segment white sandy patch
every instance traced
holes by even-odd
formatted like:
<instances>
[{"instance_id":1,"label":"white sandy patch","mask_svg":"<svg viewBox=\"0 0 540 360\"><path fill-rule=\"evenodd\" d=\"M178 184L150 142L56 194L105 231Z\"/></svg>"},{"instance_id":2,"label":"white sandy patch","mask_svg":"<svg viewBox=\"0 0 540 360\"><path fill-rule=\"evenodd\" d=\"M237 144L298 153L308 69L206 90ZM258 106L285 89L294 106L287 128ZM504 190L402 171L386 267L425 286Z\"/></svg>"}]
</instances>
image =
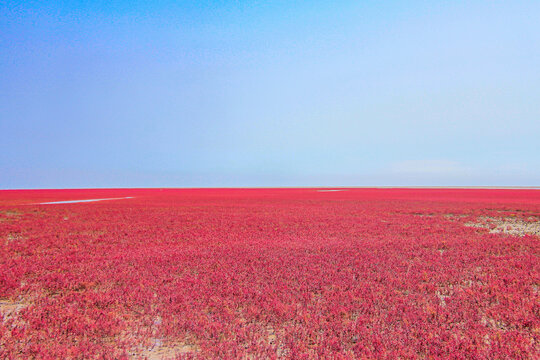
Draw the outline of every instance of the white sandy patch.
<instances>
[{"instance_id":1,"label":"white sandy patch","mask_svg":"<svg viewBox=\"0 0 540 360\"><path fill-rule=\"evenodd\" d=\"M110 198L94 199L74 200L64 201L46 202L42 203L38 203L39 205L52 204L61 204L76 203L93 202L111 200L130 199L134 197L121 197L119 198Z\"/></svg>"}]
</instances>

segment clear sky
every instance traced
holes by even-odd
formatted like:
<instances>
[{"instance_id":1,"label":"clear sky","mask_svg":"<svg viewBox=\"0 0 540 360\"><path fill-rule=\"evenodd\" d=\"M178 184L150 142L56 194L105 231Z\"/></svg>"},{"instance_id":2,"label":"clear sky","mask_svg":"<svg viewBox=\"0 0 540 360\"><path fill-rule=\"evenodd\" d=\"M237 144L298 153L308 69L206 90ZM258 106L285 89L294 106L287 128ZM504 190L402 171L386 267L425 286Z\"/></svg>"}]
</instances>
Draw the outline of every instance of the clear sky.
<instances>
[{"instance_id":1,"label":"clear sky","mask_svg":"<svg viewBox=\"0 0 540 360\"><path fill-rule=\"evenodd\" d=\"M0 2L0 188L261 186L374 185L540 185L540 1L140 1L5 1Z\"/></svg>"}]
</instances>

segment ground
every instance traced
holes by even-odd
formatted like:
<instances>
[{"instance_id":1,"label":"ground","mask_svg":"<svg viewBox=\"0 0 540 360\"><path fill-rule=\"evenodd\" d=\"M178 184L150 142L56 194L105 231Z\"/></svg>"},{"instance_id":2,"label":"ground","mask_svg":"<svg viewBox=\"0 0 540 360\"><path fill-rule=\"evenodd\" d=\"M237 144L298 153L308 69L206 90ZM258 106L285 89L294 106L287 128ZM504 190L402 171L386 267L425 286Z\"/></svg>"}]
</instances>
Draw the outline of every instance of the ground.
<instances>
[{"instance_id":1,"label":"ground","mask_svg":"<svg viewBox=\"0 0 540 360\"><path fill-rule=\"evenodd\" d=\"M540 352L540 265L539 256L540 190L434 189L306 189L107 189L81 190L0 191L0 358L14 359L87 358L121 359L216 358L363 358L380 359L411 358L537 359ZM82 203L41 204L46 202L116 198Z\"/></svg>"}]
</instances>

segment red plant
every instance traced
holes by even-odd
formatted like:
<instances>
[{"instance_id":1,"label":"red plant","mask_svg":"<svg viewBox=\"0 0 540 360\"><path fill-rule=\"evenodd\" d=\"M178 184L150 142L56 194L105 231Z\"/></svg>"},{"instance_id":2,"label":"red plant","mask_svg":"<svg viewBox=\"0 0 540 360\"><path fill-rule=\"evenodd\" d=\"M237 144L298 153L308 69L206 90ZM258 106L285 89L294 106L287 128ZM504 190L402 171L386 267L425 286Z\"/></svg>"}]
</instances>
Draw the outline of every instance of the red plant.
<instances>
[{"instance_id":1,"label":"red plant","mask_svg":"<svg viewBox=\"0 0 540 360\"><path fill-rule=\"evenodd\" d=\"M501 359L538 357L540 340L540 305L539 239L537 235L494 233L480 223L487 218L503 219L509 214L528 223L540 219L540 190L348 189L338 192L320 192L315 189L109 189L85 190L0 191L0 358L195 358L367 358L380 359L411 358ZM134 198L87 203L37 205L47 201L130 197Z\"/></svg>"}]
</instances>

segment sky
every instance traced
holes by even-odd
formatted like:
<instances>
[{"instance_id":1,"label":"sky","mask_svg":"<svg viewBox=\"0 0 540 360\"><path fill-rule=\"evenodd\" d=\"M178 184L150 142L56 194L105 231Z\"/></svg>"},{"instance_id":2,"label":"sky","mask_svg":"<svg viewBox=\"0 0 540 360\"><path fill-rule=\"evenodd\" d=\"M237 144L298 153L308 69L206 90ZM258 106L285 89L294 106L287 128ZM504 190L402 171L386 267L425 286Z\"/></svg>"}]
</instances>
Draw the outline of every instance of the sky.
<instances>
[{"instance_id":1,"label":"sky","mask_svg":"<svg viewBox=\"0 0 540 360\"><path fill-rule=\"evenodd\" d=\"M540 186L540 2L534 1L220 1L16 1L0 1L0 188L189 187L302 186Z\"/></svg>"}]
</instances>

